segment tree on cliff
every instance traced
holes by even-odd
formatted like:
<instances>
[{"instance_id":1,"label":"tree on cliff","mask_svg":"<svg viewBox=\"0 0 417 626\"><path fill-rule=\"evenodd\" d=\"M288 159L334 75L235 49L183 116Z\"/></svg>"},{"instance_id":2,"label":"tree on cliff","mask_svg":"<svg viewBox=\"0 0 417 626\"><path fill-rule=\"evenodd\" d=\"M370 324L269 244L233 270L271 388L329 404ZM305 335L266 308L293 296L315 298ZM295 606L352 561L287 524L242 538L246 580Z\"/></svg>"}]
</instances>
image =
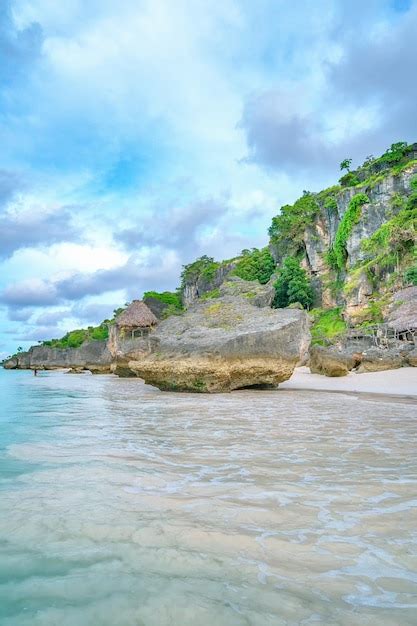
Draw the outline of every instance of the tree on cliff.
<instances>
[{"instance_id":1,"label":"tree on cliff","mask_svg":"<svg viewBox=\"0 0 417 626\"><path fill-rule=\"evenodd\" d=\"M349 172L352 161L352 159L350 158L345 158L340 164L340 169L341 171L346 170Z\"/></svg>"},{"instance_id":2,"label":"tree on cliff","mask_svg":"<svg viewBox=\"0 0 417 626\"><path fill-rule=\"evenodd\" d=\"M313 301L313 292L305 270L301 268L299 263L295 257L287 257L284 262L280 270L278 278L274 285L275 289L275 295L273 303L273 308L283 308L295 303L299 303L305 308L309 309Z\"/></svg>"}]
</instances>

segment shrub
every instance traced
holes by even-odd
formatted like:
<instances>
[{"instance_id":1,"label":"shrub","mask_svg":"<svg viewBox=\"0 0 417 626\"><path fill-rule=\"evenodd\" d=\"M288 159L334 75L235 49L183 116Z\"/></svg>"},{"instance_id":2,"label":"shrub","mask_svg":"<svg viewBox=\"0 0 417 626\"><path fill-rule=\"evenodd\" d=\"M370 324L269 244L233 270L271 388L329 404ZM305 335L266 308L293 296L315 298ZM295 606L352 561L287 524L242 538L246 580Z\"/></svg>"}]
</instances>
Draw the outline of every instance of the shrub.
<instances>
[{"instance_id":1,"label":"shrub","mask_svg":"<svg viewBox=\"0 0 417 626\"><path fill-rule=\"evenodd\" d=\"M286 307L294 303L299 303L305 308L309 308L313 301L313 292L305 270L301 268L297 259L293 257L287 257L279 271L279 275L277 280L274 285L275 289L275 295L273 303L274 308Z\"/></svg>"},{"instance_id":2,"label":"shrub","mask_svg":"<svg viewBox=\"0 0 417 626\"><path fill-rule=\"evenodd\" d=\"M220 296L220 290L221 289L217 288L203 294L200 298L200 300L204 301L219 298Z\"/></svg>"},{"instance_id":3,"label":"shrub","mask_svg":"<svg viewBox=\"0 0 417 626\"><path fill-rule=\"evenodd\" d=\"M173 306L175 308L182 309L182 304L180 295L176 292L172 292L166 291L164 292L148 291L143 294L143 299L152 298L160 301L165 304Z\"/></svg>"},{"instance_id":4,"label":"shrub","mask_svg":"<svg viewBox=\"0 0 417 626\"><path fill-rule=\"evenodd\" d=\"M360 183L360 181L355 172L349 172L343 176L339 179L339 182L342 187L347 187L354 186Z\"/></svg>"},{"instance_id":5,"label":"shrub","mask_svg":"<svg viewBox=\"0 0 417 626\"><path fill-rule=\"evenodd\" d=\"M49 340L42 343L42 345L58 348L79 348L84 342L93 340L104 341L108 340L108 328L107 324L103 322L103 323L96 327L90 327L86 329L76 329L65 334L62 338Z\"/></svg>"},{"instance_id":6,"label":"shrub","mask_svg":"<svg viewBox=\"0 0 417 626\"><path fill-rule=\"evenodd\" d=\"M407 284L416 285L417 285L417 265L415 265L407 270L405 273L404 277Z\"/></svg>"},{"instance_id":7,"label":"shrub","mask_svg":"<svg viewBox=\"0 0 417 626\"><path fill-rule=\"evenodd\" d=\"M408 150L408 146L407 142L398 142L392 144L390 148L379 158L376 161L379 163L387 163L390 165L394 165L398 163L406 157Z\"/></svg>"},{"instance_id":8,"label":"shrub","mask_svg":"<svg viewBox=\"0 0 417 626\"><path fill-rule=\"evenodd\" d=\"M268 248L266 247L261 250L254 248L250 251L246 250L242 252L242 256L233 272L233 274L245 280L252 281L258 281L262 284L267 283L271 277L275 269L275 262Z\"/></svg>"},{"instance_id":9,"label":"shrub","mask_svg":"<svg viewBox=\"0 0 417 626\"><path fill-rule=\"evenodd\" d=\"M183 289L186 283L196 282L199 278L203 278L209 281L213 279L217 270L221 265L221 263L217 262L211 257L204 255L188 265L184 265L181 275L181 288Z\"/></svg>"},{"instance_id":10,"label":"shrub","mask_svg":"<svg viewBox=\"0 0 417 626\"><path fill-rule=\"evenodd\" d=\"M313 317L313 323L311 329L312 339L313 343L320 343L325 339L334 339L343 333L346 329L347 325L341 314L341 307L337 307L332 309L313 309L311 313Z\"/></svg>"}]
</instances>

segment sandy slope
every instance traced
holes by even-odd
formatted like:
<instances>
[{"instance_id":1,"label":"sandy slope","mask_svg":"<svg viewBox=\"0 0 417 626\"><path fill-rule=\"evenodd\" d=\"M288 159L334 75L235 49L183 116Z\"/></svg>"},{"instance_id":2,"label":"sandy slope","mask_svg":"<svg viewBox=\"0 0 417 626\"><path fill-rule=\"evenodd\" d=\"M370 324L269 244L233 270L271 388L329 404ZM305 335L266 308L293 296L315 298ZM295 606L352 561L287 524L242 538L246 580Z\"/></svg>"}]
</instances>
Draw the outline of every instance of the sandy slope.
<instances>
[{"instance_id":1,"label":"sandy slope","mask_svg":"<svg viewBox=\"0 0 417 626\"><path fill-rule=\"evenodd\" d=\"M296 369L290 380L279 385L280 389L301 389L356 392L375 393L380 393L392 395L400 395L415 396L417 402L417 368L410 367L371 373L356 374L351 372L347 376L339 378L332 378L316 374L311 374L308 367L301 367Z\"/></svg>"}]
</instances>

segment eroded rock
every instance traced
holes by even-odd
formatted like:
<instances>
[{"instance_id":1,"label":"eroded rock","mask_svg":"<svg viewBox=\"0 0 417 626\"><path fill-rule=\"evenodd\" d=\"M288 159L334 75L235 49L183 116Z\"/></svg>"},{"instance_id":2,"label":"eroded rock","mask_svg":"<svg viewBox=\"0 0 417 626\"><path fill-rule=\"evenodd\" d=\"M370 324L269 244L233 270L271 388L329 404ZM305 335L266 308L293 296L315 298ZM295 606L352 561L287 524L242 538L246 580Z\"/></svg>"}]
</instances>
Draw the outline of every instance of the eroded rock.
<instances>
[{"instance_id":1,"label":"eroded rock","mask_svg":"<svg viewBox=\"0 0 417 626\"><path fill-rule=\"evenodd\" d=\"M277 385L290 377L297 363L306 355L310 341L309 324L306 312L297 310L261 308L252 306L244 297L225 296L213 301L195 303L183 316L169 318L160 324L150 339L151 348L149 354L138 360L131 359L128 364L129 369L148 383L163 389L183 391L212 392L226 391L256 385Z\"/></svg>"},{"instance_id":2,"label":"eroded rock","mask_svg":"<svg viewBox=\"0 0 417 626\"><path fill-rule=\"evenodd\" d=\"M335 346L329 347L324 347L319 345L315 345L310 348L310 359L309 364L311 372L331 377L339 377L347 375L349 371L356 367L362 358L360 353L356 353L350 354L341 350Z\"/></svg>"}]
</instances>

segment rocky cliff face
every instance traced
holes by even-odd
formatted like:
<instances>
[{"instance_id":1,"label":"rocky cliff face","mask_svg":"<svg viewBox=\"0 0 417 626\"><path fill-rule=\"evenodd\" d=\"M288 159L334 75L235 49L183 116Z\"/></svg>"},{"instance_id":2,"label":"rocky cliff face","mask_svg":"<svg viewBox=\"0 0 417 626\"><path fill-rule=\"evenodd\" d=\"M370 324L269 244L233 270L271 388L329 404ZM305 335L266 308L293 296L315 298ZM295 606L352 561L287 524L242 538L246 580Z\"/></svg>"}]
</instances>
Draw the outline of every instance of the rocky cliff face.
<instances>
[{"instance_id":1,"label":"rocky cliff face","mask_svg":"<svg viewBox=\"0 0 417 626\"><path fill-rule=\"evenodd\" d=\"M62 349L45 346L34 346L28 352L20 354L6 362L3 366L7 369L37 369L42 370L65 369L88 370L94 373L109 373L112 360L110 352L105 341L93 341L85 343L78 348L70 348Z\"/></svg>"},{"instance_id":2,"label":"rocky cliff face","mask_svg":"<svg viewBox=\"0 0 417 626\"><path fill-rule=\"evenodd\" d=\"M187 308L202 296L220 287L229 273L234 269L235 265L234 262L222 264L209 276L204 274L195 276L185 279L182 291L182 298L184 307Z\"/></svg>"},{"instance_id":3,"label":"rocky cliff face","mask_svg":"<svg viewBox=\"0 0 417 626\"><path fill-rule=\"evenodd\" d=\"M366 244L397 216L404 213L404 208L415 190L417 175L417 162L413 159L399 171L388 169L355 186L346 188L336 188L326 197L325 192L311 195L319 207L310 221L306 220L299 233L298 253L302 254L302 264L311 277L316 297L315 306L330 307L341 306L345 309L346 319L354 323L362 321L361 315L375 297L402 287L402 271L413 262L412 248L407 253L393 242L391 250L373 249L367 249ZM361 206L359 218L350 224L345 244L345 260L343 267L333 268L329 260L329 253L337 243L341 228L345 228L352 201L360 193L367 199ZM286 253L296 252L290 241L287 248L283 242L271 239L271 251L279 264ZM408 234L410 241L416 237L415 225L417 220L414 208L414 218L409 211L410 221L415 220ZM401 238L401 225L397 237ZM329 196L333 202L328 202Z\"/></svg>"}]
</instances>

